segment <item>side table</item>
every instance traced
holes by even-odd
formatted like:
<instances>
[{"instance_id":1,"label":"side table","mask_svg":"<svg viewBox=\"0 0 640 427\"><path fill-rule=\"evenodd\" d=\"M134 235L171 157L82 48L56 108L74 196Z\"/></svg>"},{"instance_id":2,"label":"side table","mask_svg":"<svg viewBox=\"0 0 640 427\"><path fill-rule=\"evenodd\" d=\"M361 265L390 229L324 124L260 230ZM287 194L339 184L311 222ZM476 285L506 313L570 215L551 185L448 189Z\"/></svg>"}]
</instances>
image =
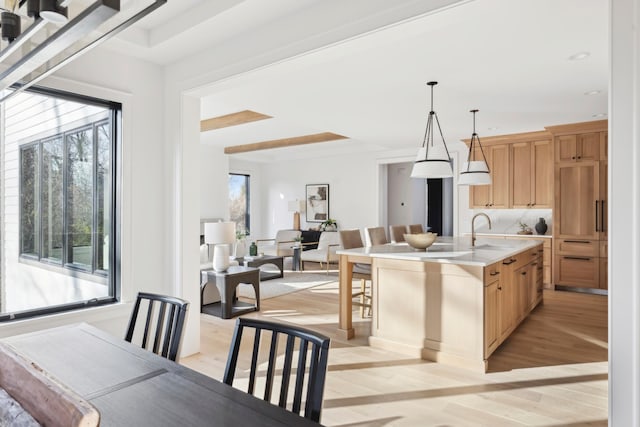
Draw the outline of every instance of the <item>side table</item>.
<instances>
[{"instance_id":1,"label":"side table","mask_svg":"<svg viewBox=\"0 0 640 427\"><path fill-rule=\"evenodd\" d=\"M214 270L201 270L201 312L217 315L223 319L227 319L245 313L260 310L260 271L258 268L239 266L230 266L225 272L217 272ZM253 286L256 298L255 304L251 304L243 302L237 300L236 293L236 288L240 283L250 284ZM218 288L221 298L220 303L207 304L207 310L202 303L204 295L204 290L209 283L214 283ZM219 305L219 313L217 309Z\"/></svg>"}]
</instances>

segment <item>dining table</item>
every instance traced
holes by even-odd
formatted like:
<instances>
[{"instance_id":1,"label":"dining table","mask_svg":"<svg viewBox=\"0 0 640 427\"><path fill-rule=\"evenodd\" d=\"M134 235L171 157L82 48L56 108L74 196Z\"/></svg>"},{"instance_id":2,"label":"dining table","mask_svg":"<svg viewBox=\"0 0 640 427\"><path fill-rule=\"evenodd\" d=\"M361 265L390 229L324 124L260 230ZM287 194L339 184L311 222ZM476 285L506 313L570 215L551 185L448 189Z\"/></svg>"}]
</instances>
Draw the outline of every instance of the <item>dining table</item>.
<instances>
[{"instance_id":1,"label":"dining table","mask_svg":"<svg viewBox=\"0 0 640 427\"><path fill-rule=\"evenodd\" d=\"M1 342L8 345L93 405L100 412L100 426L223 426L318 426L319 424L224 383L120 339L86 323L81 323L2 338Z\"/></svg>"}]
</instances>

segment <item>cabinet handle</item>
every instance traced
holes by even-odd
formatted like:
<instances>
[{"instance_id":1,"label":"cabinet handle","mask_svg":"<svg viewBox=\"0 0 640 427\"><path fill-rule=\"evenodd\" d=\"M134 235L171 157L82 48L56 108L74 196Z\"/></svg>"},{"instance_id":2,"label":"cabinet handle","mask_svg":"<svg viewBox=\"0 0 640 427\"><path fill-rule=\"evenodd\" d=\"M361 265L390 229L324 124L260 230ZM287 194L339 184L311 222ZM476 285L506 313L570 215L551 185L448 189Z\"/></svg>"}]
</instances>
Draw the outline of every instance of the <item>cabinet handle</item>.
<instances>
[{"instance_id":1,"label":"cabinet handle","mask_svg":"<svg viewBox=\"0 0 640 427\"><path fill-rule=\"evenodd\" d=\"M515 261L510 260L508 261L503 261L503 265L509 265L513 263Z\"/></svg>"},{"instance_id":2,"label":"cabinet handle","mask_svg":"<svg viewBox=\"0 0 640 427\"><path fill-rule=\"evenodd\" d=\"M488 273L491 275L489 276L496 276L500 274L500 272L495 271L493 272Z\"/></svg>"},{"instance_id":3,"label":"cabinet handle","mask_svg":"<svg viewBox=\"0 0 640 427\"><path fill-rule=\"evenodd\" d=\"M584 257L570 256L564 256L565 259L577 260L586 261L591 261L592 258L588 257Z\"/></svg>"},{"instance_id":4,"label":"cabinet handle","mask_svg":"<svg viewBox=\"0 0 640 427\"><path fill-rule=\"evenodd\" d=\"M574 156L572 156L572 160L575 160L577 158Z\"/></svg>"},{"instance_id":5,"label":"cabinet handle","mask_svg":"<svg viewBox=\"0 0 640 427\"><path fill-rule=\"evenodd\" d=\"M601 216L600 214L601 224L600 231L604 232L606 231L605 226L605 200L601 200L600 207L601 205Z\"/></svg>"},{"instance_id":6,"label":"cabinet handle","mask_svg":"<svg viewBox=\"0 0 640 427\"><path fill-rule=\"evenodd\" d=\"M586 240L565 240L565 243L571 243L586 244L590 244L593 242Z\"/></svg>"},{"instance_id":7,"label":"cabinet handle","mask_svg":"<svg viewBox=\"0 0 640 427\"><path fill-rule=\"evenodd\" d=\"M535 266L537 265L537 262L534 262L530 265Z\"/></svg>"},{"instance_id":8,"label":"cabinet handle","mask_svg":"<svg viewBox=\"0 0 640 427\"><path fill-rule=\"evenodd\" d=\"M501 291L503 289L501 288L503 287L499 286L496 288Z\"/></svg>"},{"instance_id":9,"label":"cabinet handle","mask_svg":"<svg viewBox=\"0 0 640 427\"><path fill-rule=\"evenodd\" d=\"M521 272L521 275L525 276L527 274L526 270L525 272Z\"/></svg>"},{"instance_id":10,"label":"cabinet handle","mask_svg":"<svg viewBox=\"0 0 640 427\"><path fill-rule=\"evenodd\" d=\"M581 156L577 156L577 159L581 159Z\"/></svg>"},{"instance_id":11,"label":"cabinet handle","mask_svg":"<svg viewBox=\"0 0 640 427\"><path fill-rule=\"evenodd\" d=\"M598 221L598 212L599 202L597 199L595 202L595 231L597 232L601 230L599 230Z\"/></svg>"}]
</instances>

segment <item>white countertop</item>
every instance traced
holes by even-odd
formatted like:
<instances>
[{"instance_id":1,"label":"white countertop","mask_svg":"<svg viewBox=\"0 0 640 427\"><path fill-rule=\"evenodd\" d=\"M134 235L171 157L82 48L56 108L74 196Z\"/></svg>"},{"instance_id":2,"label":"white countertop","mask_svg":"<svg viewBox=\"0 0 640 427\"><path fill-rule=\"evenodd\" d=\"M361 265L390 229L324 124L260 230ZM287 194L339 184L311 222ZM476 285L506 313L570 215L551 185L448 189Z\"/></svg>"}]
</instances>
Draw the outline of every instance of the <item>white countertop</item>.
<instances>
[{"instance_id":1,"label":"white countertop","mask_svg":"<svg viewBox=\"0 0 640 427\"><path fill-rule=\"evenodd\" d=\"M487 266L542 243L542 240L530 239L497 241L493 239L487 239L477 238L475 247L471 246L470 237L438 237L435 243L425 251L415 250L406 243L398 243L336 251L339 255L344 254L363 255L375 258L380 258L417 261Z\"/></svg>"}]
</instances>

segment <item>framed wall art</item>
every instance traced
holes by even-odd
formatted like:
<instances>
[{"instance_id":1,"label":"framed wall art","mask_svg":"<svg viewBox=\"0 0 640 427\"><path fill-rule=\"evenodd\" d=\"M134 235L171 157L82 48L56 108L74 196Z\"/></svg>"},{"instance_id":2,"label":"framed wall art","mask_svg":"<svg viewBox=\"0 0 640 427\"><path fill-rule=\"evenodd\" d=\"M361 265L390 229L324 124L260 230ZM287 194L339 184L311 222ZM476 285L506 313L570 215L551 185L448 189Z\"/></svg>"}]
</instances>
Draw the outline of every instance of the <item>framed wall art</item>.
<instances>
[{"instance_id":1,"label":"framed wall art","mask_svg":"<svg viewBox=\"0 0 640 427\"><path fill-rule=\"evenodd\" d=\"M329 218L329 184L306 184L306 222L323 222Z\"/></svg>"}]
</instances>

